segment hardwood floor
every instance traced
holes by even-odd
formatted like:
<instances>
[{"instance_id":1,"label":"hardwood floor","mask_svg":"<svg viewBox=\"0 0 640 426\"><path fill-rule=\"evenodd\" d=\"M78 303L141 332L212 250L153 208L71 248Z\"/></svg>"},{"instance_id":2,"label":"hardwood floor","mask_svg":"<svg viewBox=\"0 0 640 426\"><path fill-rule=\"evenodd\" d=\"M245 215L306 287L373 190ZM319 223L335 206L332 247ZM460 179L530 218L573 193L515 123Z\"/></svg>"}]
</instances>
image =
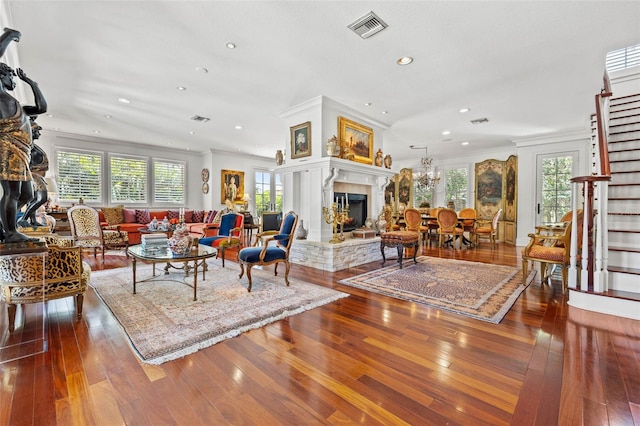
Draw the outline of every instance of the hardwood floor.
<instances>
[{"instance_id":1,"label":"hardwood floor","mask_svg":"<svg viewBox=\"0 0 640 426\"><path fill-rule=\"evenodd\" d=\"M133 353L121 329L91 288L86 291L82 320L76 321L71 297L48 303L49 352L0 365L0 425L80 425L343 424L408 424L519 425L640 424L640 323L569 308L557 282L552 286L529 285L499 326L338 284L340 279L380 267L380 261L333 274L293 264L290 276L350 293L349 297L238 336L178 360L156 366L141 364ZM487 243L480 248L460 251L425 247L420 254L520 266L519 249L500 243L493 251ZM123 256L108 256L106 268L128 266ZM94 271L103 265L91 259ZM226 267L238 268L230 261Z\"/></svg>"}]
</instances>

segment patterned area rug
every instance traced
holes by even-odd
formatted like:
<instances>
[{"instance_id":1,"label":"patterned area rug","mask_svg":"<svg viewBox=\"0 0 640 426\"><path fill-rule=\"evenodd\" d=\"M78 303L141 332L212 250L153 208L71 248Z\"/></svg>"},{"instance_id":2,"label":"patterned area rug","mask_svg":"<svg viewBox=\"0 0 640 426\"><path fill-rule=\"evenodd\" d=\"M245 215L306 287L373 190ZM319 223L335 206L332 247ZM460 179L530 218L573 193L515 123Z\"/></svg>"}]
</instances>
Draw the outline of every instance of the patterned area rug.
<instances>
[{"instance_id":1,"label":"patterned area rug","mask_svg":"<svg viewBox=\"0 0 640 426\"><path fill-rule=\"evenodd\" d=\"M238 279L239 266L227 264L223 269L217 261L211 261L206 276L206 280L202 282L202 272L198 275L197 301L193 302L193 289L182 282L185 274L181 271L137 284L137 294L132 294L132 269L128 268L92 272L90 284L114 315L125 331L135 351L144 363L157 364L179 358L245 332L348 296L344 293L291 278L289 288L284 282L282 264L277 278L271 271L252 270L253 286L251 293L247 292L247 278ZM138 263L137 279L152 277L151 266ZM192 284L194 279L191 273L185 283ZM157 265L156 270L162 274L163 265Z\"/></svg>"},{"instance_id":2,"label":"patterned area rug","mask_svg":"<svg viewBox=\"0 0 640 426\"><path fill-rule=\"evenodd\" d=\"M499 323L521 294L531 282L535 274L535 270L527 277L526 284L522 284L522 272L521 268L457 260L436 258L421 256L416 265L411 261L403 261L403 269L399 269L397 264L342 280L340 283L397 298L427 305L493 323Z\"/></svg>"}]
</instances>

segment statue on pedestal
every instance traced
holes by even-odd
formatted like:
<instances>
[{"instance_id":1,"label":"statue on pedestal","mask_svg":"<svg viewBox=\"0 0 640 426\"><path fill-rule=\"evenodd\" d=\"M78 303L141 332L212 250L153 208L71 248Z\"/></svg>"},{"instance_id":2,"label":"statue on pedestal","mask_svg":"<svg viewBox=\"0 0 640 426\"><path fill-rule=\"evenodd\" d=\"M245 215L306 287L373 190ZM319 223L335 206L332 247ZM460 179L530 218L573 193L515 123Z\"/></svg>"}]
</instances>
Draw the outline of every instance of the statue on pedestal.
<instances>
[{"instance_id":1,"label":"statue on pedestal","mask_svg":"<svg viewBox=\"0 0 640 426\"><path fill-rule=\"evenodd\" d=\"M30 79L21 68L15 71L6 64L0 62L0 184L3 192L0 201L0 239L5 243L16 243L32 241L36 240L17 231L17 211L33 198L32 176L29 167L32 144L32 134L29 116L36 115L46 112L47 108L46 102L36 82ZM8 92L17 87L14 79L16 75L32 88L35 106L23 106L12 96ZM11 41L19 41L21 32L6 28L0 38L0 58L4 54Z\"/></svg>"},{"instance_id":2,"label":"statue on pedestal","mask_svg":"<svg viewBox=\"0 0 640 426\"><path fill-rule=\"evenodd\" d=\"M34 194L32 198L27 204L23 217L18 221L18 225L22 227L34 227L47 226L38 222L36 216L38 208L46 203L48 199L48 188L44 177L49 168L49 164L48 157L44 151L38 145L34 143L32 147L31 156L29 165L33 180L33 188ZM39 139L41 127L35 122L36 116L31 116L32 139L35 140Z\"/></svg>"}]
</instances>

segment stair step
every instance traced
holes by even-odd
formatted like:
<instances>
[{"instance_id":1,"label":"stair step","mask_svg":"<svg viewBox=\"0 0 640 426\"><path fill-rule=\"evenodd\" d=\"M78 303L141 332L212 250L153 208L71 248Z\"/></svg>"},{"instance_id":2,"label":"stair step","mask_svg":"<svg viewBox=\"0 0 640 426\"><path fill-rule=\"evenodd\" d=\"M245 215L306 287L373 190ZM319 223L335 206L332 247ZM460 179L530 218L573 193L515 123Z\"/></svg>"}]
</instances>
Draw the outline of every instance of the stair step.
<instances>
[{"instance_id":1,"label":"stair step","mask_svg":"<svg viewBox=\"0 0 640 426\"><path fill-rule=\"evenodd\" d=\"M609 267L607 269L611 272L626 273L624 274L640 275L640 269L617 266L607 266Z\"/></svg>"},{"instance_id":2,"label":"stair step","mask_svg":"<svg viewBox=\"0 0 640 426\"><path fill-rule=\"evenodd\" d=\"M609 251L619 252L634 253L639 253L640 255L640 249L636 248L628 247L623 247L609 246Z\"/></svg>"}]
</instances>

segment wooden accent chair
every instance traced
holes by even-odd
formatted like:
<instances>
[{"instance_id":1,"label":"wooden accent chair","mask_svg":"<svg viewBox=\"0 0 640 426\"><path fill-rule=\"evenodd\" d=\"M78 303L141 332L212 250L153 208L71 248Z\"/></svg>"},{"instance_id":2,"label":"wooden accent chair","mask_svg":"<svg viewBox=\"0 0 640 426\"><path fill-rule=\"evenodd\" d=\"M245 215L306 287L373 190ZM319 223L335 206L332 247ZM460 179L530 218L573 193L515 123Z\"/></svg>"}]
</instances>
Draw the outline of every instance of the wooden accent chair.
<instances>
[{"instance_id":1,"label":"wooden accent chair","mask_svg":"<svg viewBox=\"0 0 640 426\"><path fill-rule=\"evenodd\" d=\"M437 220L439 226L437 232L439 236L439 245L443 248L445 241L445 236L450 236L452 245L455 249L455 242L457 238L461 248L462 244L461 236L463 235L463 229L457 226L458 224L458 217L455 211L451 209L443 208L438 211Z\"/></svg>"},{"instance_id":2,"label":"wooden accent chair","mask_svg":"<svg viewBox=\"0 0 640 426\"><path fill-rule=\"evenodd\" d=\"M437 219L438 212L440 211L440 208L431 208L429 212L429 218L431 218L427 221L427 225L428 230L427 235L430 242L432 231L433 231L434 236L437 236L437 230L439 227Z\"/></svg>"},{"instance_id":3,"label":"wooden accent chair","mask_svg":"<svg viewBox=\"0 0 640 426\"><path fill-rule=\"evenodd\" d=\"M17 305L29 303L34 303L66 297L75 296L77 318L81 318L83 302L83 296L89 281L91 270L89 265L81 259L81 248L71 246L72 240L51 235L45 238L47 245L47 251L45 261L44 290L42 284L42 258L35 256L8 256L0 258L0 284L2 288L1 299L7 306L9 332L14 330Z\"/></svg>"},{"instance_id":4,"label":"wooden accent chair","mask_svg":"<svg viewBox=\"0 0 640 426\"><path fill-rule=\"evenodd\" d=\"M67 214L71 232L75 245L84 248L93 248L94 252L94 258L96 257L97 249L101 249L102 253L102 262L104 265L105 257L105 249L124 249L126 257L128 257L127 249L129 244L127 231L121 231L118 225L102 228L100 223L98 211L91 207L81 204L68 208Z\"/></svg>"},{"instance_id":5,"label":"wooden accent chair","mask_svg":"<svg viewBox=\"0 0 640 426\"><path fill-rule=\"evenodd\" d=\"M289 212L284 217L278 234L274 235L265 236L258 234L254 247L250 247L241 249L238 254L238 261L241 270L239 278L243 277L246 266L249 285L247 289L250 293L252 286L251 268L258 265L262 266L266 265L275 264L274 273L277 277L277 267L279 263L285 263L285 281L287 286L289 286L288 274L290 270L289 255L290 249L294 239L294 233L297 225L298 217L294 212ZM257 246L258 242L262 242L262 247ZM271 245L272 241L275 245Z\"/></svg>"},{"instance_id":6,"label":"wooden accent chair","mask_svg":"<svg viewBox=\"0 0 640 426\"><path fill-rule=\"evenodd\" d=\"M498 222L503 210L499 209L494 215L490 221L485 219L476 219L476 225L473 232L474 239L474 245L477 246L481 238L490 240L492 247L495 247L496 242L496 238L498 230Z\"/></svg>"},{"instance_id":7,"label":"wooden accent chair","mask_svg":"<svg viewBox=\"0 0 640 426\"><path fill-rule=\"evenodd\" d=\"M225 249L235 247L241 249L243 245L244 233L244 215L237 213L228 213L221 216L220 224L218 230L218 234L215 236L202 238L199 240L199 244L207 245L217 249L216 258L222 257L222 266L225 267Z\"/></svg>"}]
</instances>

